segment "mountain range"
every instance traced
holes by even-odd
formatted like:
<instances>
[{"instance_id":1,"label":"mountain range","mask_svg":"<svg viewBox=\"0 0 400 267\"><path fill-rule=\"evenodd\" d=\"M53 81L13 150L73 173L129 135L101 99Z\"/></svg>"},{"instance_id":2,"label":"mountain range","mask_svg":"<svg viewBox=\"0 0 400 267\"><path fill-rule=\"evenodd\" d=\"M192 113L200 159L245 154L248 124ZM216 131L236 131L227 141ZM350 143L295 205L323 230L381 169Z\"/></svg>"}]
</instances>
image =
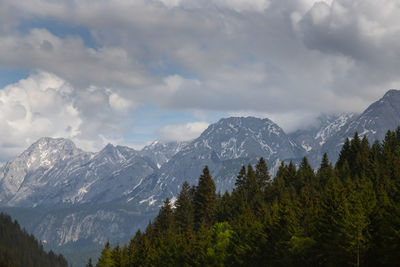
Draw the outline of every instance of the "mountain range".
<instances>
[{"instance_id":1,"label":"mountain range","mask_svg":"<svg viewBox=\"0 0 400 267\"><path fill-rule=\"evenodd\" d=\"M282 161L298 163L305 155L313 167L318 167L323 154L327 152L331 161L335 161L346 137L351 138L356 131L361 136L366 136L370 142L383 139L387 130L394 130L400 123L400 91L390 90L379 100L370 105L362 114L321 115L313 126L287 134L281 127L267 118L239 117L224 118L211 125L197 138L190 142L173 142L165 143L157 141L139 151L126 147L109 144L97 153L86 152L76 147L70 139L42 137L20 155L4 164L0 170L0 200L1 210L9 213L15 218L29 231L40 239L46 247L62 253L76 266L80 266L91 254L96 255L99 248L107 241L123 243L133 235L138 228L144 228L151 218L155 216L162 201L167 197L174 201L184 181L195 184L204 166L208 165L218 190L222 192L233 188L237 174L243 164L255 163L261 156L265 158L273 175Z\"/></svg>"}]
</instances>

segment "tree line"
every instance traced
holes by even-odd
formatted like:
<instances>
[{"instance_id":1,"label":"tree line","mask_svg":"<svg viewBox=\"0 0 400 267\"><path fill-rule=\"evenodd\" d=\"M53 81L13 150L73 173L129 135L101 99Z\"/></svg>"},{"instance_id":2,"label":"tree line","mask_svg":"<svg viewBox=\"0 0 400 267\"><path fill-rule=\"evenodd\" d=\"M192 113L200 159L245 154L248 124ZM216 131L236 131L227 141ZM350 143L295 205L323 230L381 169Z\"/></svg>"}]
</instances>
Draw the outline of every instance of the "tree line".
<instances>
[{"instance_id":1,"label":"tree line","mask_svg":"<svg viewBox=\"0 0 400 267\"><path fill-rule=\"evenodd\" d=\"M139 230L129 243L123 246L106 244L97 262L97 267L142 266L340 266L400 266L400 128L395 131L388 131L383 141L370 144L365 136L362 140L356 132L352 139L346 139L334 167L324 153L319 169L314 171L305 157L297 168L291 161L287 164L282 162L274 179L270 177L265 159L261 158L255 166L250 165L242 167L236 179L235 187L231 193L217 194L214 182L206 166L196 187L185 182L176 201L173 206L169 199L165 200L157 216L143 232ZM86 266L93 266L91 258Z\"/></svg>"},{"instance_id":2,"label":"tree line","mask_svg":"<svg viewBox=\"0 0 400 267\"><path fill-rule=\"evenodd\" d=\"M0 267L67 267L68 264L65 258L61 255L56 255L53 251L47 252L44 249L41 243L39 243L33 235L29 235L26 231L21 229L17 221L12 221L11 217L0 212Z\"/></svg>"}]
</instances>

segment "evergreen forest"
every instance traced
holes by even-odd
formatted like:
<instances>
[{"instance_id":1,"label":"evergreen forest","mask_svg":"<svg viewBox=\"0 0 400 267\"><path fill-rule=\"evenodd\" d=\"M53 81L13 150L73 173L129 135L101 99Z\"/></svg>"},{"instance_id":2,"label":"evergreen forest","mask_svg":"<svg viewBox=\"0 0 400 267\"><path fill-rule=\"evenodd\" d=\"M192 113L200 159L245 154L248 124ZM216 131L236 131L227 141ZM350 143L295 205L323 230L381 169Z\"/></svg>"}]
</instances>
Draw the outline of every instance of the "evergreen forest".
<instances>
[{"instance_id":1,"label":"evergreen forest","mask_svg":"<svg viewBox=\"0 0 400 267\"><path fill-rule=\"evenodd\" d=\"M106 244L96 264L89 260L87 266L109 267L128 266L313 266L400 266L400 127L395 131L388 131L384 140L371 145L365 137L361 139L357 133L352 138L345 141L335 165L330 162L325 153L317 170L312 169L305 157L297 168L292 162L281 164L274 178L270 177L265 160L261 157L256 165L243 166L237 176L235 187L232 192L216 193L215 185L206 166L196 186L191 186L187 183L183 184L179 195L173 206L167 198L157 216L144 231L138 231L128 244L122 246Z\"/></svg>"},{"instance_id":2,"label":"evergreen forest","mask_svg":"<svg viewBox=\"0 0 400 267\"><path fill-rule=\"evenodd\" d=\"M17 221L13 222L10 216L0 213L0 267L67 267L68 263L62 255L56 255L53 251L45 252L42 245L37 241L33 235L29 235L25 230L21 230L20 226Z\"/></svg>"}]
</instances>

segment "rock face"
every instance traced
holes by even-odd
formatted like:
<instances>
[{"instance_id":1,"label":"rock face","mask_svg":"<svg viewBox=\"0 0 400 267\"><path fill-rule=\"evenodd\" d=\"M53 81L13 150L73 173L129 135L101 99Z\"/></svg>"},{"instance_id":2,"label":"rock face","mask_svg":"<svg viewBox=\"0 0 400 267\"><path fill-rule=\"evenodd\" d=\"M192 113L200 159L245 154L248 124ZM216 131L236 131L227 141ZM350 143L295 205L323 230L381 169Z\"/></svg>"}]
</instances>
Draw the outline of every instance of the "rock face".
<instances>
[{"instance_id":1,"label":"rock face","mask_svg":"<svg viewBox=\"0 0 400 267\"><path fill-rule=\"evenodd\" d=\"M44 177L54 166L63 162L67 162L72 159L81 156L90 158L90 153L85 153L76 147L72 141L65 139L42 138L33 144L18 157L8 162L1 168L0 177L0 203L11 205L18 205L19 201L24 201L25 197L35 192L39 187L47 186L48 182ZM33 202L31 206L35 205Z\"/></svg>"},{"instance_id":2,"label":"rock face","mask_svg":"<svg viewBox=\"0 0 400 267\"><path fill-rule=\"evenodd\" d=\"M287 134L276 124L270 120L251 117L243 118L236 117L223 119L211 125L197 138L190 142L177 142L165 143L157 141L139 151L127 147L108 145L102 150L96 153L85 152L76 147L73 142L67 139L42 138L32 145L19 156L6 163L0 170L0 203L3 208L21 222L23 226L45 242L46 247L62 252L71 250L71 246L78 247L82 253L88 248L107 241L116 242L126 240L140 227L144 227L157 212L159 206L166 197L174 199L177 195L183 182L187 181L191 184L196 184L204 166L208 165L217 187L221 192L232 189L238 172L242 164L255 163L260 156L265 158L272 173L283 160L298 162L306 155L313 167L318 167L323 153L328 152L330 160L335 161L345 139L353 136L355 132L367 137L371 142L383 139L387 130L394 130L400 123L400 91L390 90L379 100L371 105L361 115L353 114L325 115L319 116L317 124L306 129Z\"/></svg>"},{"instance_id":3,"label":"rock face","mask_svg":"<svg viewBox=\"0 0 400 267\"><path fill-rule=\"evenodd\" d=\"M107 202L120 198L129 193L136 184L157 169L152 160L141 155L136 151L127 147L108 145L98 153L90 153L77 149L71 140L64 139L41 138L20 156L9 162L1 169L0 179L1 204L7 206L30 207L54 207L72 204Z\"/></svg>"},{"instance_id":4,"label":"rock face","mask_svg":"<svg viewBox=\"0 0 400 267\"><path fill-rule=\"evenodd\" d=\"M360 114L341 114L337 116L321 116L319 125L307 130L300 130L289 135L298 145L303 147L308 152L304 154L310 159L312 166L317 167L322 158L322 154L327 152L331 161L335 162L338 156L342 146L346 138L352 138L356 132L361 137L366 136L371 143L377 140L382 142L388 130L395 130L400 124L400 90L390 90L380 99L369 106L365 111Z\"/></svg>"},{"instance_id":5,"label":"rock face","mask_svg":"<svg viewBox=\"0 0 400 267\"><path fill-rule=\"evenodd\" d=\"M223 191L232 189L237 174L242 164L247 164L256 160L260 157L264 157L271 165L278 160L284 160L295 159L304 152L284 133L280 127L268 119L261 119L250 117L246 118L232 118L222 119L216 123L211 125L202 133L200 137L187 144L167 162L161 167L153 179L149 179L146 185L146 193L141 201L157 201L158 204L166 197L172 198L177 195L180 187L185 180L192 184L196 184L204 166L208 165L216 182L217 190Z\"/></svg>"},{"instance_id":6,"label":"rock face","mask_svg":"<svg viewBox=\"0 0 400 267\"><path fill-rule=\"evenodd\" d=\"M351 135L357 132L362 136L366 136L370 141L377 140L383 140L388 129L395 130L399 126L400 122L400 90L390 90L379 100L370 105L358 118L350 123L345 131L341 132L342 136Z\"/></svg>"},{"instance_id":7,"label":"rock face","mask_svg":"<svg viewBox=\"0 0 400 267\"><path fill-rule=\"evenodd\" d=\"M400 90L390 90L379 100L370 105L363 113L351 121L326 143L323 149L331 154L331 157L337 156L346 137L353 138L355 131L362 137L366 136L371 143L377 140L383 140L388 129L389 130L395 130L400 124Z\"/></svg>"},{"instance_id":8,"label":"rock face","mask_svg":"<svg viewBox=\"0 0 400 267\"><path fill-rule=\"evenodd\" d=\"M329 151L326 144L331 143L334 138L341 142L346 138L338 137L338 133L347 128L352 121L358 117L355 113L349 113L351 114L327 115L322 115L317 118L317 124L311 127L306 130L299 130L295 132L290 134L291 138L300 146L305 150L304 156L308 156L307 157L310 163L314 167L318 167L318 165L322 159L323 153ZM332 152L330 159L336 160L336 156ZM335 153L337 153L336 149Z\"/></svg>"},{"instance_id":9,"label":"rock face","mask_svg":"<svg viewBox=\"0 0 400 267\"><path fill-rule=\"evenodd\" d=\"M217 175L227 162L246 160L242 163L256 159L262 156L269 162L294 159L303 153L303 149L298 147L284 132L281 128L269 119L247 118L227 118L209 126L200 137L189 143L154 143L140 151L125 147L108 144L104 149L96 153L85 152L77 148L72 141L65 139L42 138L35 143L18 157L7 163L1 170L0 174L1 204L7 206L51 208L61 206L91 203L102 203L118 200L136 200L142 204L153 195L158 196L156 202L163 201L158 197L163 197L170 193L170 197L176 195L181 184L186 180L195 183L205 165L209 165L213 173ZM220 184L219 189L224 190L232 188ZM224 177L230 179L235 177L236 173L231 177Z\"/></svg>"},{"instance_id":10,"label":"rock face","mask_svg":"<svg viewBox=\"0 0 400 267\"><path fill-rule=\"evenodd\" d=\"M140 151L141 155L149 157L153 160L157 167L160 168L163 164L167 162L176 154L184 148L189 143L187 142L171 142L165 143L157 140L150 144L151 145L145 147Z\"/></svg>"}]
</instances>

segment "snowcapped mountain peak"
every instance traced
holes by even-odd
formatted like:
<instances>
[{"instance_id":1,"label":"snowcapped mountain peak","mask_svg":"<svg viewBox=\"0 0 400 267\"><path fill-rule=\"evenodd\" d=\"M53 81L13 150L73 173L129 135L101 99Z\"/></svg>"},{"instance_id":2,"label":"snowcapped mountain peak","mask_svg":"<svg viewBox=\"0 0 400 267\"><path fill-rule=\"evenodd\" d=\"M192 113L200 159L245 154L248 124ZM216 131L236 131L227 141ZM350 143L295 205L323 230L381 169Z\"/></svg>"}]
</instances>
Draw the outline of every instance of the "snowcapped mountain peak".
<instances>
[{"instance_id":1,"label":"snowcapped mountain peak","mask_svg":"<svg viewBox=\"0 0 400 267\"><path fill-rule=\"evenodd\" d=\"M348 114L344 113L340 114L335 118L330 120L329 120L327 124L320 128L320 130L316 133L314 138L319 144L321 146L326 143L326 141L340 131L350 120L354 118L355 114L353 113Z\"/></svg>"},{"instance_id":2,"label":"snowcapped mountain peak","mask_svg":"<svg viewBox=\"0 0 400 267\"><path fill-rule=\"evenodd\" d=\"M119 154L119 150L118 150L117 146L114 145L110 143L108 143L102 150L97 153L100 155L117 155Z\"/></svg>"},{"instance_id":3,"label":"snowcapped mountain peak","mask_svg":"<svg viewBox=\"0 0 400 267\"><path fill-rule=\"evenodd\" d=\"M266 118L262 119L253 117L231 117L222 119L211 125L202 133L200 137L192 141L191 145L186 147L185 150L212 151L222 160L228 160L247 157L262 156L269 160L276 157L291 158L295 157L295 146L282 129L277 124Z\"/></svg>"},{"instance_id":4,"label":"snowcapped mountain peak","mask_svg":"<svg viewBox=\"0 0 400 267\"><path fill-rule=\"evenodd\" d=\"M97 162L98 161L104 161L102 160L112 163L120 163L124 162L128 159L137 154L137 153L138 152L131 148L123 146L116 146L110 143L109 142L102 150L97 153L95 157Z\"/></svg>"},{"instance_id":5,"label":"snowcapped mountain peak","mask_svg":"<svg viewBox=\"0 0 400 267\"><path fill-rule=\"evenodd\" d=\"M76 147L75 145L70 139L62 138L43 137L39 139L28 148L28 150L37 149L45 149L48 147L55 147L53 146L62 147L68 147L76 149Z\"/></svg>"},{"instance_id":6,"label":"snowcapped mountain peak","mask_svg":"<svg viewBox=\"0 0 400 267\"><path fill-rule=\"evenodd\" d=\"M244 132L255 133L253 132L264 130L279 136L284 132L280 127L270 120L266 118L262 119L253 117L230 117L221 119L216 123L211 125L201 134L200 138L204 139L212 137L216 135L221 135L238 134Z\"/></svg>"},{"instance_id":7,"label":"snowcapped mountain peak","mask_svg":"<svg viewBox=\"0 0 400 267\"><path fill-rule=\"evenodd\" d=\"M84 152L77 148L73 142L70 139L45 137L40 139L33 144L19 156L8 162L1 168L0 175L0 187L3 189L0 193L0 202L15 194L20 188L25 179L29 174L34 172L43 174L50 169L56 164L72 158Z\"/></svg>"},{"instance_id":8,"label":"snowcapped mountain peak","mask_svg":"<svg viewBox=\"0 0 400 267\"><path fill-rule=\"evenodd\" d=\"M165 142L158 140L156 140L149 145L143 148L140 152L141 155L146 156L152 158L155 163L159 169L164 163L165 163L169 161L172 157L183 149L188 143L189 142Z\"/></svg>"},{"instance_id":9,"label":"snowcapped mountain peak","mask_svg":"<svg viewBox=\"0 0 400 267\"><path fill-rule=\"evenodd\" d=\"M281 161L293 160L296 165L306 155L313 167L318 167L324 152L328 152L328 159L335 161L346 137L352 137L356 131L365 136L372 142L376 139L382 139L388 129L394 130L400 123L400 90L390 90L380 99L371 105L360 115L351 114L323 115L317 119L317 123L288 135L276 124L271 120L252 117L234 117L222 119L211 125L196 139L190 142L170 142L156 141L139 151L126 147L109 144L97 153L84 152L77 148L71 140L59 138L41 138L20 155L0 168L0 202L1 206L46 208L46 216L39 214L32 224L33 229L40 231L38 235L42 240L52 240L53 244L61 244L73 240L83 240L106 241L112 238L129 236L132 228L147 224L152 211L167 197L174 199L185 180L195 186L204 166L208 165L218 191L232 190L241 165L256 163L259 157L264 157L272 173L279 167ZM116 230L115 225L120 225L123 220L127 221L122 228Z\"/></svg>"},{"instance_id":10,"label":"snowcapped mountain peak","mask_svg":"<svg viewBox=\"0 0 400 267\"><path fill-rule=\"evenodd\" d=\"M156 140L152 142L148 145L143 148L143 150L148 150L153 149L161 145L162 146L164 147L166 145L163 143L159 141L161 140Z\"/></svg>"},{"instance_id":11,"label":"snowcapped mountain peak","mask_svg":"<svg viewBox=\"0 0 400 267\"><path fill-rule=\"evenodd\" d=\"M275 123L269 119L267 118L258 118L251 116L247 116L249 117L232 117L224 118L220 119L217 123L215 123L216 126L220 125L222 126L223 125L231 127L250 127L260 123L267 124L275 125Z\"/></svg>"},{"instance_id":12,"label":"snowcapped mountain peak","mask_svg":"<svg viewBox=\"0 0 400 267\"><path fill-rule=\"evenodd\" d=\"M382 98L375 102L370 105L356 120L351 123L346 131L347 136L353 135L355 131L361 136L366 136L372 142L375 140L383 140L387 130L395 130L400 124L400 90L389 90Z\"/></svg>"},{"instance_id":13,"label":"snowcapped mountain peak","mask_svg":"<svg viewBox=\"0 0 400 267\"><path fill-rule=\"evenodd\" d=\"M35 170L41 167L48 168L52 167L56 162L70 158L78 154L82 153L82 150L78 149L72 141L68 139L60 138L55 138L45 137L41 138L33 144L21 155L18 157L25 160L26 164L26 168L29 170Z\"/></svg>"}]
</instances>

